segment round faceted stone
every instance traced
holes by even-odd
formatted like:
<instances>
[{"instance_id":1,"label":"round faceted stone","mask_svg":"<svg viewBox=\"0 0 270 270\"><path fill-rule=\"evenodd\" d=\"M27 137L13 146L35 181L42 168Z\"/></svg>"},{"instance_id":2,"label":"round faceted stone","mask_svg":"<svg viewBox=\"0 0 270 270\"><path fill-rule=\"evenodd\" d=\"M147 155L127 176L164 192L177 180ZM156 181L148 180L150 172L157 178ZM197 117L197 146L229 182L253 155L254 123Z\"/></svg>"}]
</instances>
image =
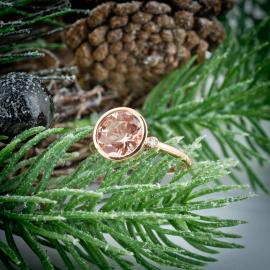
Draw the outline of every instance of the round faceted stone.
<instances>
[{"instance_id":1,"label":"round faceted stone","mask_svg":"<svg viewBox=\"0 0 270 270\"><path fill-rule=\"evenodd\" d=\"M138 115L127 110L123 109L114 110L106 115L101 121L98 125L96 131L96 142L103 155L108 158L117 160L126 158L130 156L139 150L142 145L145 138L145 133L146 131L143 122Z\"/></svg>"}]
</instances>

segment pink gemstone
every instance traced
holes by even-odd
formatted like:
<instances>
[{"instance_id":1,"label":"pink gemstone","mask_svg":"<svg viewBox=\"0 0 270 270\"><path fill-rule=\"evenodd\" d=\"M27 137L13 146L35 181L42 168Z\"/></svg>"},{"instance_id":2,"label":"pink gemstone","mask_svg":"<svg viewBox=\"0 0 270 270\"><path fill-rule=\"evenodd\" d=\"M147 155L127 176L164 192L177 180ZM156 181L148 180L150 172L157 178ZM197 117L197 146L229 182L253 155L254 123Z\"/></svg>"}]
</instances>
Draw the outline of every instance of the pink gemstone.
<instances>
[{"instance_id":1,"label":"pink gemstone","mask_svg":"<svg viewBox=\"0 0 270 270\"><path fill-rule=\"evenodd\" d=\"M104 153L113 159L120 159L128 156L133 153L141 146L144 139L144 127L138 117L130 112L125 110L118 110L120 111L115 111L105 117L97 127L96 140L99 146Z\"/></svg>"}]
</instances>

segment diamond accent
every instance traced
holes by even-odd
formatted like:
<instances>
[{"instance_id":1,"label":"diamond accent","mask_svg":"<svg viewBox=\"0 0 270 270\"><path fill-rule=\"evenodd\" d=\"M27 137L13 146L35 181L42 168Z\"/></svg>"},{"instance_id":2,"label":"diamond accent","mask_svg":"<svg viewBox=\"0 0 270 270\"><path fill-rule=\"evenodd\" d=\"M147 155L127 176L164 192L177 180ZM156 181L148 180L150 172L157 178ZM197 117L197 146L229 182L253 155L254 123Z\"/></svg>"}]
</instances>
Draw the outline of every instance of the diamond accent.
<instances>
[{"instance_id":1,"label":"diamond accent","mask_svg":"<svg viewBox=\"0 0 270 270\"><path fill-rule=\"evenodd\" d=\"M148 139L147 137L146 146L147 147L152 149L157 147L159 142L159 140L155 137L149 137Z\"/></svg>"},{"instance_id":2,"label":"diamond accent","mask_svg":"<svg viewBox=\"0 0 270 270\"><path fill-rule=\"evenodd\" d=\"M137 149L141 146L144 139L145 131L144 127L138 116L137 116L129 111L123 109L118 111L114 111L104 117L97 127L96 136L96 141L101 150L110 158L115 159L121 159L126 157L137 151Z\"/></svg>"}]
</instances>

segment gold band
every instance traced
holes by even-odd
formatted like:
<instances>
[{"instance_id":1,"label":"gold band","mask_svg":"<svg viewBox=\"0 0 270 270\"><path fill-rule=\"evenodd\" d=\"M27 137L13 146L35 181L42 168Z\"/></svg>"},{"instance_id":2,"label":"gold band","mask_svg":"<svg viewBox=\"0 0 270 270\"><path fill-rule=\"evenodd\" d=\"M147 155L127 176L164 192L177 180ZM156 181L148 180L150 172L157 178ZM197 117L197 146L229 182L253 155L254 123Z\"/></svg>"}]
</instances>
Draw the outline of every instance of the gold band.
<instances>
[{"instance_id":1,"label":"gold band","mask_svg":"<svg viewBox=\"0 0 270 270\"><path fill-rule=\"evenodd\" d=\"M193 165L192 164L192 160L183 152L176 148L166 144L159 142L157 148L175 157L180 158L189 166Z\"/></svg>"},{"instance_id":2,"label":"gold band","mask_svg":"<svg viewBox=\"0 0 270 270\"><path fill-rule=\"evenodd\" d=\"M180 158L189 166L193 165L192 164L192 159L189 157L182 151L172 146L165 144L161 142L155 137L148 137L146 141L146 147L151 148L155 148L163 151L175 157Z\"/></svg>"}]
</instances>

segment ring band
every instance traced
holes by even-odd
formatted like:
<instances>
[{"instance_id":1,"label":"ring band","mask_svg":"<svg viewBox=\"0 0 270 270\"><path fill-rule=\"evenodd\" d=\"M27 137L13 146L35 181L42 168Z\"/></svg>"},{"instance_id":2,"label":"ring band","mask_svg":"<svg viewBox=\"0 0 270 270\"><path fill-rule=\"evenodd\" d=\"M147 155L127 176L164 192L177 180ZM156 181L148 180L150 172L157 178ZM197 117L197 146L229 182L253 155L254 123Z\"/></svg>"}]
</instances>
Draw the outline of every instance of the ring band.
<instances>
[{"instance_id":1,"label":"ring band","mask_svg":"<svg viewBox=\"0 0 270 270\"><path fill-rule=\"evenodd\" d=\"M146 122L142 115L133 109L125 107L119 107L106 112L98 121L95 127L93 135L93 139L95 147L101 155L107 159L118 161L129 159L137 155L146 148L157 149L161 150L175 157L180 158L190 167L192 164L192 160L182 151L172 146L162 143L155 137L147 137L148 131Z\"/></svg>"},{"instance_id":2,"label":"ring band","mask_svg":"<svg viewBox=\"0 0 270 270\"><path fill-rule=\"evenodd\" d=\"M146 146L149 148L155 148L163 151L175 157L180 158L188 165L190 166L192 165L192 161L190 157L189 157L182 151L172 146L165 144L161 142L155 137L150 137L148 138L147 139ZM151 141L156 141L156 145L154 146L149 145Z\"/></svg>"}]
</instances>

